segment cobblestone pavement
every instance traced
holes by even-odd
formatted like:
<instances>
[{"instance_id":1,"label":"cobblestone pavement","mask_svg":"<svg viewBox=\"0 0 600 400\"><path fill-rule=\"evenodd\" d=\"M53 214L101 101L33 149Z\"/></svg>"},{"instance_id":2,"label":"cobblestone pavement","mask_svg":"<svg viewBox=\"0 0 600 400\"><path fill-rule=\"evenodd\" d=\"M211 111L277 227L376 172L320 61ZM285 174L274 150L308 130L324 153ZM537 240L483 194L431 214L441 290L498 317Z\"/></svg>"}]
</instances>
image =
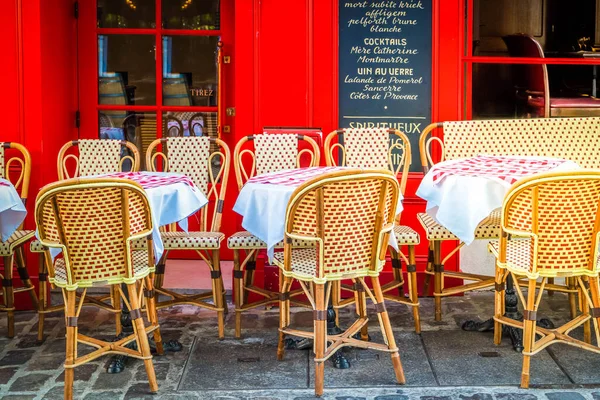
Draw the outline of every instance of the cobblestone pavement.
<instances>
[{"instance_id":1,"label":"cobblestone pavement","mask_svg":"<svg viewBox=\"0 0 600 400\"><path fill-rule=\"evenodd\" d=\"M490 317L493 306L493 295L488 292L444 299L444 319L434 323L432 298L421 299L422 335L415 335L411 311L404 306L387 303L407 378L407 385L396 386L390 359L386 354L365 350L345 349L344 354L353 366L347 370L335 370L329 362L325 370L325 399L346 400L370 399L383 400L537 400L563 400L600 399L600 355L557 344L532 358L532 390L518 390L522 355L513 351L508 338L499 347L492 344L492 333L461 332L460 326L466 319ZM215 313L186 306L162 310L159 314L163 339L178 339L183 345L183 351L153 358L160 387L158 395L149 394L143 363L130 359L121 375L105 373L108 356L75 369L75 397L86 399L248 399L257 400L313 398L313 364L310 350L288 350L284 361L276 361L278 309L256 309L243 316L243 339L233 339L233 312L227 316L226 340L217 340ZM16 316L16 338L0 337L0 399L63 399L64 321L59 313L47 317L45 342L36 343L37 316L29 311ZM113 336L113 316L93 308L85 308L79 319L80 331L103 338ZM560 324L567 320L568 314L566 297L558 293L543 302L538 313ZM309 329L312 324L312 311L293 309L292 324ZM346 309L341 312L341 326L347 326L354 310ZM380 341L377 319L373 318L370 330L373 340ZM0 335L6 331L6 317L0 314ZM85 354L86 346L79 346L79 354Z\"/></svg>"}]
</instances>

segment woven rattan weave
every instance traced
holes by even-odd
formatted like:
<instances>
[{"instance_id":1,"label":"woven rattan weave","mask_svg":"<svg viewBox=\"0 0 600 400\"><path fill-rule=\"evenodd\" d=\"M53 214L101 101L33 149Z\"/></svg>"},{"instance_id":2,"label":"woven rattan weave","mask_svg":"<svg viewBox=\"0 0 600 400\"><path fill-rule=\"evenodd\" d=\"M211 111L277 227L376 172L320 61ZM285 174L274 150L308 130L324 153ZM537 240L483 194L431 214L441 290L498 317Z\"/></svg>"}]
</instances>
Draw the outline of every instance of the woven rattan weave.
<instances>
[{"instance_id":1,"label":"woven rattan weave","mask_svg":"<svg viewBox=\"0 0 600 400\"><path fill-rule=\"evenodd\" d=\"M72 179L48 185L41 190L36 201L35 216L41 244L46 247L44 253L51 283L62 289L65 305L66 337L65 386L65 399L72 399L73 393L74 369L105 354L121 354L144 360L151 391L156 392L158 388L147 335L153 332L158 352L162 354L162 343L153 296L146 296L145 304L149 326L145 327L141 312L143 293L153 293L153 285L149 275L154 272L154 259L151 235L152 221L149 205L144 190L134 182L118 179L97 178L93 179ZM113 342L102 341L78 332L77 321L88 288L95 286L111 286L129 309L135 333ZM144 238L147 242L147 251L134 251L133 242ZM77 349L79 343L96 348L92 352L79 357ZM50 248L61 249L61 254L56 258L50 253ZM135 340L137 344L137 351L124 347ZM124 295L120 284L127 285L128 296ZM79 301L75 293L78 289L82 291Z\"/></svg>"},{"instance_id":2,"label":"woven rattan weave","mask_svg":"<svg viewBox=\"0 0 600 400\"><path fill-rule=\"evenodd\" d=\"M327 165L341 165L360 168L380 168L387 169L395 173L400 178L400 191L404 196L411 160L411 148L409 139L405 134L393 129L345 129L332 132L325 139L325 150ZM386 299L408 305L412 308L416 332L420 334L420 323L415 254L415 247L420 241L418 233L409 227L400 225L400 214L398 216L394 230L397 241L398 247L407 246L408 256L391 248L393 280L382 287ZM336 282L333 289L332 301L335 309L354 303L355 295L350 298L342 299L341 290L353 291L354 285L340 284L339 289ZM402 272L402 259L406 262L407 269L409 298L404 297L405 282Z\"/></svg>"},{"instance_id":3,"label":"woven rattan weave","mask_svg":"<svg viewBox=\"0 0 600 400\"><path fill-rule=\"evenodd\" d=\"M394 220L399 191L398 182L393 174L384 170L363 171L351 169L322 175L303 184L293 193L287 206L284 251L274 258L280 269L280 331L278 347L278 359L283 359L285 335L313 338L315 358L315 395L323 395L325 361L343 346L352 346L390 352L398 383L404 383L405 379L379 280L379 274L385 264L385 255ZM327 305L332 289L332 283L351 278L362 290L357 290L358 318L346 331L338 335L327 335L326 324ZM293 280L298 280L314 310L314 333L291 328L289 292ZM379 321L385 345L367 341L366 326L368 322L366 306L366 294L373 300ZM292 239L314 242L313 248L294 248ZM372 290L365 282L366 277L371 278ZM352 338L359 331L362 339Z\"/></svg>"},{"instance_id":4,"label":"woven rattan weave","mask_svg":"<svg viewBox=\"0 0 600 400\"><path fill-rule=\"evenodd\" d=\"M320 161L320 151L316 142L308 136L293 134L261 134L244 137L237 143L234 152L234 165L238 186L240 190L247 180L256 175L288 169L318 166ZM233 250L234 256L234 292L236 311L236 325L235 334L237 338L241 338L241 315L244 311L276 302L279 294L254 285L256 261L259 251L266 248L265 243L247 231L241 231L233 234L228 240L228 248ZM250 294L257 296L259 300L251 301ZM275 247L282 248L284 244L280 243ZM302 292L298 290L292 293L297 294Z\"/></svg>"},{"instance_id":5,"label":"woven rattan weave","mask_svg":"<svg viewBox=\"0 0 600 400\"><path fill-rule=\"evenodd\" d=\"M523 342L523 361L521 387L528 387L530 379L530 358L551 344L559 342L600 353L600 291L598 275L598 247L600 243L600 170L589 171L542 174L517 182L506 196L502 208L501 233L499 241L491 242L489 248L496 257L496 287L503 288L509 273L515 281L525 278L528 283L526 294L517 284L516 289L525 311L523 322L516 321L505 316L504 289L495 291L495 343L500 344L503 324L524 329ZM582 312L564 325L555 329L544 329L536 326L536 313L548 279L556 277L570 278L575 281L580 294ZM570 337L570 331L584 324L584 341ZM590 321L594 323L596 346L591 344ZM541 282L537 295L538 278Z\"/></svg>"},{"instance_id":6,"label":"woven rattan weave","mask_svg":"<svg viewBox=\"0 0 600 400\"><path fill-rule=\"evenodd\" d=\"M38 301L34 287L28 275L24 250L24 246L34 235L34 231L28 230L23 230L21 225L6 241L0 241L0 255L3 259L4 273L0 275L2 282L2 297L3 301L0 307L0 311L7 312L8 326L7 334L11 339L14 335L14 293L27 291L31 298L33 306L37 309ZM24 205L27 199L30 180L31 166L31 158L27 149L18 143L0 142L0 177L10 181L19 193ZM13 266L15 262L23 287L13 288Z\"/></svg>"},{"instance_id":7,"label":"woven rattan weave","mask_svg":"<svg viewBox=\"0 0 600 400\"><path fill-rule=\"evenodd\" d=\"M190 178L209 200L209 204L189 219L193 220L199 218L199 227L198 231L176 232L174 224L161 234L164 243L165 251L156 268L155 287L158 308L167 307L180 304L190 304L218 312L218 338L224 338L224 315L226 308L225 293L220 266L220 245L225 236L220 231L224 200L228 181L230 158L230 150L222 140L207 136L191 137L175 137L158 139L151 143L146 152L146 164L154 171L160 170L184 174ZM187 295L169 290L163 287L166 261L170 250L193 250L209 267L212 280L212 290L206 293ZM158 301L160 295L168 296L169 300ZM208 303L204 299L212 299L214 303Z\"/></svg>"}]
</instances>

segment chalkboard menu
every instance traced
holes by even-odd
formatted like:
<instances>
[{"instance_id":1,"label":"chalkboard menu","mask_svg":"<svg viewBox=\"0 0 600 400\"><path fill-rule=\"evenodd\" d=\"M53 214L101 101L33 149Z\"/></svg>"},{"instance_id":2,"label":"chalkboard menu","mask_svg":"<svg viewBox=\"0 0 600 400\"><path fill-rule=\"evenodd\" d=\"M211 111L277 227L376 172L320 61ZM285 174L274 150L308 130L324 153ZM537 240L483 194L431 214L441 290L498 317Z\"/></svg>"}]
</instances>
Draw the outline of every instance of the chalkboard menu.
<instances>
[{"instance_id":1,"label":"chalkboard menu","mask_svg":"<svg viewBox=\"0 0 600 400\"><path fill-rule=\"evenodd\" d=\"M432 0L339 0L339 122L341 128L393 128L404 132L410 139L413 157L411 170L419 171L418 140L421 132L430 122L431 106L432 20ZM391 159L396 163L399 159L397 155Z\"/></svg>"}]
</instances>

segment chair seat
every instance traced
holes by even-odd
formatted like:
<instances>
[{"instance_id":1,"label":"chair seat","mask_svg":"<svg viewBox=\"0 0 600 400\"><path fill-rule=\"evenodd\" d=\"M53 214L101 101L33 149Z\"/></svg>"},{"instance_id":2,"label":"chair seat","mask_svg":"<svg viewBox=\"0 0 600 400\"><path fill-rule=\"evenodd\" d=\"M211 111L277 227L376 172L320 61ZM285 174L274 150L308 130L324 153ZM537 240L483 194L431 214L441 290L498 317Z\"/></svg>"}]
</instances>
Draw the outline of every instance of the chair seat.
<instances>
[{"instance_id":1,"label":"chair seat","mask_svg":"<svg viewBox=\"0 0 600 400\"><path fill-rule=\"evenodd\" d=\"M306 278L306 280L311 280L316 276L317 270L317 252L313 249L292 249L292 256L291 269L296 279L304 280L301 278ZM275 264L282 268L284 267L284 252L276 252L274 255L274 260Z\"/></svg>"},{"instance_id":2,"label":"chair seat","mask_svg":"<svg viewBox=\"0 0 600 400\"><path fill-rule=\"evenodd\" d=\"M220 232L200 232L196 231L188 232L181 232L175 231L173 232L161 232L161 238L162 238L165 250L188 249L219 249L221 242L226 236Z\"/></svg>"},{"instance_id":3,"label":"chair seat","mask_svg":"<svg viewBox=\"0 0 600 400\"><path fill-rule=\"evenodd\" d=\"M40 241L36 239L34 239L30 244L30 251L33 253L42 253L44 250L44 248Z\"/></svg>"},{"instance_id":4,"label":"chair seat","mask_svg":"<svg viewBox=\"0 0 600 400\"><path fill-rule=\"evenodd\" d=\"M575 97L571 98L550 98L550 108L600 108L600 99L593 97ZM533 107L540 108L544 108L544 98L540 97L534 97L528 100L528 104Z\"/></svg>"},{"instance_id":5,"label":"chair seat","mask_svg":"<svg viewBox=\"0 0 600 400\"><path fill-rule=\"evenodd\" d=\"M394 228L394 232L398 245L418 245L420 242L420 238L417 232L408 226L396 225Z\"/></svg>"},{"instance_id":6,"label":"chair seat","mask_svg":"<svg viewBox=\"0 0 600 400\"><path fill-rule=\"evenodd\" d=\"M11 256L16 248L29 240L34 236L35 232L30 230L17 230L11 235L7 241L0 242L0 256Z\"/></svg>"},{"instance_id":7,"label":"chair seat","mask_svg":"<svg viewBox=\"0 0 600 400\"><path fill-rule=\"evenodd\" d=\"M418 213L417 217L419 221L425 229L428 240L458 240L458 238L447 229L436 221L427 213ZM479 224L475 232L475 239L495 239L499 238L501 213L499 210L493 212Z\"/></svg>"},{"instance_id":8,"label":"chair seat","mask_svg":"<svg viewBox=\"0 0 600 400\"><path fill-rule=\"evenodd\" d=\"M132 259L134 271L134 278L139 279L143 278L153 271L153 268L150 268L148 264L148 253L144 250L132 251ZM68 282L64 259L62 258L56 258L54 264L54 277L50 277L50 282L58 287L62 287L66 286ZM82 287L95 286L105 286L107 281L97 282L90 282L86 284L80 281L78 285Z\"/></svg>"},{"instance_id":9,"label":"chair seat","mask_svg":"<svg viewBox=\"0 0 600 400\"><path fill-rule=\"evenodd\" d=\"M531 243L530 239L514 239L507 241L507 246L506 263L504 266L509 267L510 270L518 274L520 272L524 274L530 271L531 265ZM499 254L499 240L494 240L489 243L488 248L491 253L497 258Z\"/></svg>"},{"instance_id":10,"label":"chair seat","mask_svg":"<svg viewBox=\"0 0 600 400\"><path fill-rule=\"evenodd\" d=\"M241 231L235 233L228 238L228 248L233 250L238 249L264 249L267 247L266 243L254 235L246 231ZM292 245L295 247L314 247L314 242L307 241L294 239ZM275 248L283 248L283 241L279 241L275 246Z\"/></svg>"}]
</instances>

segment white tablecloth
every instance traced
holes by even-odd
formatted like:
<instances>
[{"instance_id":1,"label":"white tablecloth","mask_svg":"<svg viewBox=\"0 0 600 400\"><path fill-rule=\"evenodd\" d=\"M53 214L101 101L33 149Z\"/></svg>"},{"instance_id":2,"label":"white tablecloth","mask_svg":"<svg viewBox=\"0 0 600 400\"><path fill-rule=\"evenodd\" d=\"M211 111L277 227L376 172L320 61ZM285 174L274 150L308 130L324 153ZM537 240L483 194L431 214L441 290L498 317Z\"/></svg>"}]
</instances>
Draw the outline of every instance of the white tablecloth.
<instances>
[{"instance_id":1,"label":"white tablecloth","mask_svg":"<svg viewBox=\"0 0 600 400\"><path fill-rule=\"evenodd\" d=\"M164 246L160 234L159 228L166 225L177 222L182 229L187 232L188 227L187 218L192 215L207 204L208 200L202 192L196 187L183 182L178 182L144 189L148 198L153 222L153 230L152 234L155 257L155 261L158 263L164 251ZM132 174L137 174L142 177L181 177L183 174L158 172L140 172ZM119 173L91 176L88 178L99 177L118 177L130 179L131 173ZM52 249L53 258L61 252L57 249Z\"/></svg>"},{"instance_id":2,"label":"white tablecloth","mask_svg":"<svg viewBox=\"0 0 600 400\"><path fill-rule=\"evenodd\" d=\"M26 209L19 195L13 185L7 179L0 179L0 239L3 241L7 241L14 232L22 223L27 213Z\"/></svg>"},{"instance_id":3,"label":"white tablecloth","mask_svg":"<svg viewBox=\"0 0 600 400\"><path fill-rule=\"evenodd\" d=\"M434 166L423 179L416 193L420 197L427 201L427 212L468 246L474 239L474 234L477 227L491 212L501 207L505 196L511 186L509 182L500 179L478 176L449 175L439 182L434 184L433 177L436 171ZM579 169L578 165L571 161L566 161L551 171L565 171ZM460 159L443 162L435 165L443 165L457 164L468 159ZM527 159L546 160L546 157L521 157Z\"/></svg>"},{"instance_id":4,"label":"white tablecloth","mask_svg":"<svg viewBox=\"0 0 600 400\"><path fill-rule=\"evenodd\" d=\"M273 257L275 245L284 239L285 219L287 206L292 194L299 185L283 185L267 183L256 183L248 182L241 190L234 206L233 210L243 217L242 227L263 241L267 244L267 252L269 259ZM346 169L346 167L312 167L297 169L298 173L318 169L323 173ZM265 174L258 177L264 177L286 173L295 170L288 170ZM397 250L397 243L392 231L390 238L390 244ZM402 198L400 194L397 209L397 215L402 212Z\"/></svg>"}]
</instances>

